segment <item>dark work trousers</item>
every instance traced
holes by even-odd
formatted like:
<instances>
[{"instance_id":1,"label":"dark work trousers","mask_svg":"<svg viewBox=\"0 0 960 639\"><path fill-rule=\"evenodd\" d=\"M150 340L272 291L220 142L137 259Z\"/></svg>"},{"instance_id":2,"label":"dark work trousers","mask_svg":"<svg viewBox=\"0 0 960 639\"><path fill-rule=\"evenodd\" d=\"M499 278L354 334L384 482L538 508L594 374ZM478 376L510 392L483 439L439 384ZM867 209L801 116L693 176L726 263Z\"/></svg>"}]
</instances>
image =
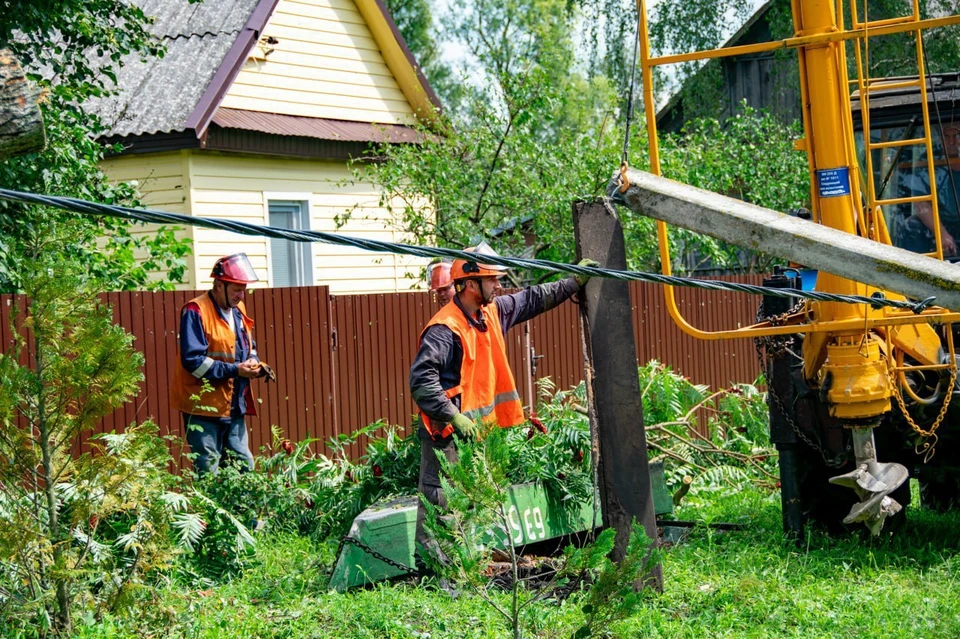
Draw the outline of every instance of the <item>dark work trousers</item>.
<instances>
[{"instance_id":1,"label":"dark work trousers","mask_svg":"<svg viewBox=\"0 0 960 639\"><path fill-rule=\"evenodd\" d=\"M430 503L444 509L448 506L440 482L441 464L435 452L440 450L449 463L458 463L458 456L455 438L451 436L435 442L421 424L418 429L418 434L421 444L421 457L418 490ZM424 521L426 517L426 509L421 500L418 500L418 506L415 537L418 569L423 570L423 564L420 554L425 551L441 562L445 562L446 558L435 541L424 528Z\"/></svg>"},{"instance_id":2,"label":"dark work trousers","mask_svg":"<svg viewBox=\"0 0 960 639\"><path fill-rule=\"evenodd\" d=\"M199 477L211 471L215 473L226 450L237 455L241 471L253 470L254 460L248 445L248 436L244 416L230 417L207 417L183 413L186 438L192 452L195 456L193 463Z\"/></svg>"}]
</instances>

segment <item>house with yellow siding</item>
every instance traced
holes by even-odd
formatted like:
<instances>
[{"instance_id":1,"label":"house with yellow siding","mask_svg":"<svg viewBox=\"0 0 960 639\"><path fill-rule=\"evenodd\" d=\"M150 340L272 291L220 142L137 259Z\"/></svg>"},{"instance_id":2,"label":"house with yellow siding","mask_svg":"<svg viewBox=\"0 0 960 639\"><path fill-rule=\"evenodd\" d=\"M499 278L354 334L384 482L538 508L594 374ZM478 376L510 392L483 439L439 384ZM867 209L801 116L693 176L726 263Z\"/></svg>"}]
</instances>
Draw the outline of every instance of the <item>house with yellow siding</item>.
<instances>
[{"instance_id":1,"label":"house with yellow siding","mask_svg":"<svg viewBox=\"0 0 960 639\"><path fill-rule=\"evenodd\" d=\"M147 207L200 217L233 219L257 224L340 233L373 239L401 242L408 240L380 205L381 194L374 185L354 183L347 161L367 154L371 143L411 144L419 139L414 124L431 124L439 114L439 102L400 35L382 0L211 0L195 5L186 0L135 0L148 16L155 18L150 30L167 46L164 58L127 62L118 77L118 92L93 106L109 130L106 139L123 144L123 153L104 159L102 166L111 179L135 183ZM206 288L213 263L222 255L244 250L261 276L260 286L329 285L333 293L392 292L416 288L424 260L315 243L305 244L187 226L179 232L193 240L193 253L183 288ZM347 224L338 229L336 219L351 210Z\"/></svg>"}]
</instances>

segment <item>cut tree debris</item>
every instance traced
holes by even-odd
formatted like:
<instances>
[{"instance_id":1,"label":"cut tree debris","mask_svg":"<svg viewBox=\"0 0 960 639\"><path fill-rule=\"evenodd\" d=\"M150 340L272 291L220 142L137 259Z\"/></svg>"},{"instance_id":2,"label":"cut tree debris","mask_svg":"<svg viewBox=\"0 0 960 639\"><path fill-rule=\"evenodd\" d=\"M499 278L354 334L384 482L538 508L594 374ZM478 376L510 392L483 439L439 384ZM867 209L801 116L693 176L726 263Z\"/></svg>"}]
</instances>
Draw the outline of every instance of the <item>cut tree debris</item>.
<instances>
[{"instance_id":1,"label":"cut tree debris","mask_svg":"<svg viewBox=\"0 0 960 639\"><path fill-rule=\"evenodd\" d=\"M0 161L14 156L43 150L45 143L45 136L42 117L38 101L42 91L27 79L18 60L10 49L0 49Z\"/></svg>"}]
</instances>

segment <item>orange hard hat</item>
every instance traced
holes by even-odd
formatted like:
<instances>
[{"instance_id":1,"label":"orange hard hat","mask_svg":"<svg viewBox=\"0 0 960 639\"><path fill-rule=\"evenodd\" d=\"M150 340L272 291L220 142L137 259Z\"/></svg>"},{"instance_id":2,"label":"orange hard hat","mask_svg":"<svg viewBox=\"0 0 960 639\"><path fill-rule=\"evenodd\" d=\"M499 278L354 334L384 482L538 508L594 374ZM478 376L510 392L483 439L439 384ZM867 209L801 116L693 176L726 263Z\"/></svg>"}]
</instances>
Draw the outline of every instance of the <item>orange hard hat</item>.
<instances>
[{"instance_id":1,"label":"orange hard hat","mask_svg":"<svg viewBox=\"0 0 960 639\"><path fill-rule=\"evenodd\" d=\"M434 292L447 288L453 283L451 276L451 262L436 262L428 266L429 274L430 290Z\"/></svg>"},{"instance_id":2,"label":"orange hard hat","mask_svg":"<svg viewBox=\"0 0 960 639\"><path fill-rule=\"evenodd\" d=\"M211 272L211 278L227 282L239 284L248 284L260 281L250 261L245 253L238 253L232 255L223 257L217 260Z\"/></svg>"},{"instance_id":3,"label":"orange hard hat","mask_svg":"<svg viewBox=\"0 0 960 639\"><path fill-rule=\"evenodd\" d=\"M491 264L484 264L470 260L458 259L453 262L451 269L451 279L456 280L478 277L499 277L503 276L509 267ZM476 246L465 249L465 252L475 253L479 256L499 256L486 242L482 242Z\"/></svg>"}]
</instances>

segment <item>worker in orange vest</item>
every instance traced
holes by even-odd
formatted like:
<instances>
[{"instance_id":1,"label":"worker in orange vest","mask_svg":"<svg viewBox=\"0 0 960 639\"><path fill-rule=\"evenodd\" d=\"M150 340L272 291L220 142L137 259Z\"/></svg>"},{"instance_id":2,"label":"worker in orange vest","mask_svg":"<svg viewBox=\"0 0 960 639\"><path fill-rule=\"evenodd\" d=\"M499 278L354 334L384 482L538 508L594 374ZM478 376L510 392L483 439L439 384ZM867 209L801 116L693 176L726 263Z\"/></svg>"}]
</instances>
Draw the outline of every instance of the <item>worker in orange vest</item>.
<instances>
[{"instance_id":1,"label":"worker in orange vest","mask_svg":"<svg viewBox=\"0 0 960 639\"><path fill-rule=\"evenodd\" d=\"M421 333L418 352L410 370L411 395L419 408L419 436L422 448L418 491L431 503L446 509L440 478L441 467L435 451L440 451L452 464L457 461L456 437L477 437L478 422L495 423L501 427L516 426L525 421L519 394L508 362L504 335L511 328L557 306L580 290L588 278L583 275L528 288L516 293L501 296L500 278L505 274L506 267L482 263L483 256L498 255L485 242L465 250L477 255L477 261L458 259L451 264L451 275L456 292L452 301L435 314ZM421 501L418 510L416 533L418 564L422 568L422 549L444 562L443 554L423 528L426 510ZM596 262L584 260L579 264L595 266Z\"/></svg>"},{"instance_id":2,"label":"worker in orange vest","mask_svg":"<svg viewBox=\"0 0 960 639\"><path fill-rule=\"evenodd\" d=\"M210 291L188 302L181 310L179 340L179 366L175 367L171 396L172 406L183 414L187 441L194 456L193 462L198 475L216 471L225 450L239 457L242 470L253 470L254 459L249 449L245 415L256 415L256 405L249 381L258 377L276 378L270 367L259 362L252 330L255 322L247 315L243 299L248 285L259 280L245 252L221 258L215 263L211 275L214 281ZM212 388L204 392L203 385L204 379Z\"/></svg>"},{"instance_id":3,"label":"worker in orange vest","mask_svg":"<svg viewBox=\"0 0 960 639\"><path fill-rule=\"evenodd\" d=\"M440 305L444 306L452 300L455 294L454 284L450 274L452 265L450 262L441 261L430 264L428 268L430 283L430 289L435 295Z\"/></svg>"}]
</instances>

